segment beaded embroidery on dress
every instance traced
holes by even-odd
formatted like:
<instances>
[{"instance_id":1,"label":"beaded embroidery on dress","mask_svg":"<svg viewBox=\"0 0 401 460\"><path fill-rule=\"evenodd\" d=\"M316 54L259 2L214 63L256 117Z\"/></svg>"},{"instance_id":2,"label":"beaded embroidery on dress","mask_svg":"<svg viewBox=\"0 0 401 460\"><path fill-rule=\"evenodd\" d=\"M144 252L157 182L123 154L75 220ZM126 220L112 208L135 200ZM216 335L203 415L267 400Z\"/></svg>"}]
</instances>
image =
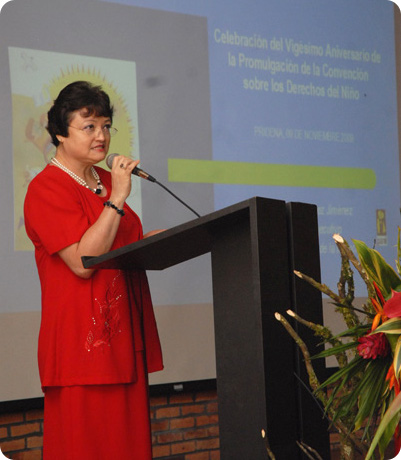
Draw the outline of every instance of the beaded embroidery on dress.
<instances>
[{"instance_id":1,"label":"beaded embroidery on dress","mask_svg":"<svg viewBox=\"0 0 401 460\"><path fill-rule=\"evenodd\" d=\"M113 280L107 289L103 301L95 297L95 302L97 306L97 310L91 320L92 326L87 336L85 343L85 349L89 352L99 349L103 349L104 346L110 346L110 342L117 334L121 333L120 324L120 312L119 308L121 301L127 294L124 294L125 290L124 278L121 271Z\"/></svg>"}]
</instances>

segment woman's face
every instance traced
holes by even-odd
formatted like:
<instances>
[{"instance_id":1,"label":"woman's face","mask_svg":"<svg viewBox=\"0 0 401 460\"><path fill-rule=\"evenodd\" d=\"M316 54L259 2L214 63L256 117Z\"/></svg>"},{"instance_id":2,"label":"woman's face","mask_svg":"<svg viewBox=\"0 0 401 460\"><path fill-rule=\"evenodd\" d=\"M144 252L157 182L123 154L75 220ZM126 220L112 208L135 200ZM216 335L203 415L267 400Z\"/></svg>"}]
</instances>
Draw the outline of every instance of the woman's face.
<instances>
[{"instance_id":1,"label":"woman's face","mask_svg":"<svg viewBox=\"0 0 401 460\"><path fill-rule=\"evenodd\" d=\"M85 110L78 110L71 114L68 131L68 137L58 136L60 143L58 147L64 154L68 155L69 159L83 164L90 165L100 162L106 157L110 143L110 134L109 129L111 126L111 120L107 117L92 115L86 116Z\"/></svg>"}]
</instances>

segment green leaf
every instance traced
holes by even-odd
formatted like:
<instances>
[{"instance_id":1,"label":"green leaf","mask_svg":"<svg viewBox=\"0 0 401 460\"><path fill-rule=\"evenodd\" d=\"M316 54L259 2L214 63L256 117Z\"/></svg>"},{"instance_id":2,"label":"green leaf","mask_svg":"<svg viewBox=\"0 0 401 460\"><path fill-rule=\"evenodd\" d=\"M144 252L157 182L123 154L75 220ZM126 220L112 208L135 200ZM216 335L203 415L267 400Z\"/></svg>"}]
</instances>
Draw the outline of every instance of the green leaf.
<instances>
[{"instance_id":1,"label":"green leaf","mask_svg":"<svg viewBox=\"0 0 401 460\"><path fill-rule=\"evenodd\" d=\"M397 317L396 318L392 318L386 321L375 329L371 334L381 333L392 334L401 334L401 319Z\"/></svg>"},{"instance_id":2,"label":"green leaf","mask_svg":"<svg viewBox=\"0 0 401 460\"><path fill-rule=\"evenodd\" d=\"M370 329L370 325L357 325L354 327L339 333L329 339L337 339L343 337L352 337L354 338L355 336L359 337L365 335L368 331Z\"/></svg>"},{"instance_id":3,"label":"green leaf","mask_svg":"<svg viewBox=\"0 0 401 460\"><path fill-rule=\"evenodd\" d=\"M398 337L394 334L387 334L386 337L390 344L391 350L394 356L396 346L398 342Z\"/></svg>"},{"instance_id":4,"label":"green leaf","mask_svg":"<svg viewBox=\"0 0 401 460\"><path fill-rule=\"evenodd\" d=\"M338 354L348 350L352 348L355 348L358 344L358 342L348 342L350 343L346 343L339 345L334 346L323 351L318 354L314 355L311 359L316 359L324 357L326 357Z\"/></svg>"},{"instance_id":5,"label":"green leaf","mask_svg":"<svg viewBox=\"0 0 401 460\"><path fill-rule=\"evenodd\" d=\"M385 451L392 439L396 428L399 422L400 416L400 414L399 414L393 418L391 422L387 425L378 443L379 447L379 451L382 457L384 457Z\"/></svg>"},{"instance_id":6,"label":"green leaf","mask_svg":"<svg viewBox=\"0 0 401 460\"><path fill-rule=\"evenodd\" d=\"M393 361L394 365L394 368L395 376L398 378L401 367L401 337L399 337L395 348Z\"/></svg>"},{"instance_id":7,"label":"green leaf","mask_svg":"<svg viewBox=\"0 0 401 460\"><path fill-rule=\"evenodd\" d=\"M380 415L379 413L387 398L383 398L387 387L387 383L385 379L388 369L392 362L392 358L389 354L387 357L373 360L367 360L357 356L345 367L340 370L322 384L322 387L330 384L335 383L331 397L325 408L327 412L334 404L335 408L331 423L335 423L337 419L345 418L349 419L351 413L355 415L352 421L353 427L356 430L365 424L366 428L364 434L366 436L372 420ZM343 393L341 388L353 381L353 390Z\"/></svg>"},{"instance_id":8,"label":"green leaf","mask_svg":"<svg viewBox=\"0 0 401 460\"><path fill-rule=\"evenodd\" d=\"M370 360L361 379L361 380L354 390L353 393L359 394L359 403L358 412L355 419L355 430L359 429L367 419L371 420L373 418L380 407L380 401L382 398L387 384L385 379L391 359L380 359Z\"/></svg>"},{"instance_id":9,"label":"green leaf","mask_svg":"<svg viewBox=\"0 0 401 460\"><path fill-rule=\"evenodd\" d=\"M391 266L387 264L387 263L378 251L370 248L363 242L358 240L351 240L354 242L361 264L365 270L369 277L369 279L375 282L385 297L389 297L391 294L391 289L396 290L400 288L401 282L400 278Z\"/></svg>"},{"instance_id":10,"label":"green leaf","mask_svg":"<svg viewBox=\"0 0 401 460\"><path fill-rule=\"evenodd\" d=\"M345 367L341 368L337 371L325 381L323 382L317 390L320 390L331 384L343 379L349 380L352 376L361 371L363 371L368 362L358 355Z\"/></svg>"},{"instance_id":11,"label":"green leaf","mask_svg":"<svg viewBox=\"0 0 401 460\"><path fill-rule=\"evenodd\" d=\"M383 436L390 425L393 421L396 416L400 414L401 408L401 393L399 393L392 402L383 417L380 423L365 459L365 460L369 460L372 456L377 445L382 436Z\"/></svg>"}]
</instances>

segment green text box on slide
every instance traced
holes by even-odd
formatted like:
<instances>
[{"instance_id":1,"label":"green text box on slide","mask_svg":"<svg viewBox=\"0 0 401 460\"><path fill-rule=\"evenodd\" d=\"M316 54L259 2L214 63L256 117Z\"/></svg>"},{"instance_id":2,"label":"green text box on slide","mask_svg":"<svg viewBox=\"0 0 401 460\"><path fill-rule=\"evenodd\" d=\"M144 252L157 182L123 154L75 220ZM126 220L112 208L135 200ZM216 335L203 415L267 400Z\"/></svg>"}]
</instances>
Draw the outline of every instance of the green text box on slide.
<instances>
[{"instance_id":1,"label":"green text box on slide","mask_svg":"<svg viewBox=\"0 0 401 460\"><path fill-rule=\"evenodd\" d=\"M225 184L259 185L270 186L328 188L361 189L374 189L376 182L376 175L373 169L365 168L293 165L238 162L205 160L177 159L168 159L168 181L173 182L183 182Z\"/></svg>"}]
</instances>

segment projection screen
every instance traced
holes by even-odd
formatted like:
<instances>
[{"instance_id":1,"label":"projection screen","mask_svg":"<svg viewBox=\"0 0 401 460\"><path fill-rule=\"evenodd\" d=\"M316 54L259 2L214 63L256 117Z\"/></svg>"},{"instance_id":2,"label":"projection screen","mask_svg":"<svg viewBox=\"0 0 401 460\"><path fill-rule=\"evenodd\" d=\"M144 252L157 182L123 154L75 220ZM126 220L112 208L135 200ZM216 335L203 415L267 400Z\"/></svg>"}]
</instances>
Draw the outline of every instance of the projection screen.
<instances>
[{"instance_id":1,"label":"projection screen","mask_svg":"<svg viewBox=\"0 0 401 460\"><path fill-rule=\"evenodd\" d=\"M331 287L337 284L340 258L330 235L340 232L346 239L357 238L379 249L387 260L394 260L400 214L400 176L397 109L396 46L394 22L399 20L399 10L387 0L303 0L295 3L289 0L222 0L218 1L172 0L81 1L15 0L4 5L0 15L0 92L1 174L0 353L1 371L0 402L41 397L36 361L36 344L40 318L40 293L32 246L25 234L22 207L28 183L55 153L45 129L47 111L60 89L73 80L86 79L105 87L117 109L114 124L120 132L112 141L110 151L140 158L142 167L203 215L254 196L313 203L318 207L322 280ZM166 370L151 376L152 385L215 379L214 343L210 257L204 256L165 271L148 273L165 357ZM197 217L158 186L135 178L129 204L140 214L146 231L156 228L169 228ZM325 322L333 321L331 309L325 309ZM363 295L362 286L357 285L357 295Z\"/></svg>"}]
</instances>

